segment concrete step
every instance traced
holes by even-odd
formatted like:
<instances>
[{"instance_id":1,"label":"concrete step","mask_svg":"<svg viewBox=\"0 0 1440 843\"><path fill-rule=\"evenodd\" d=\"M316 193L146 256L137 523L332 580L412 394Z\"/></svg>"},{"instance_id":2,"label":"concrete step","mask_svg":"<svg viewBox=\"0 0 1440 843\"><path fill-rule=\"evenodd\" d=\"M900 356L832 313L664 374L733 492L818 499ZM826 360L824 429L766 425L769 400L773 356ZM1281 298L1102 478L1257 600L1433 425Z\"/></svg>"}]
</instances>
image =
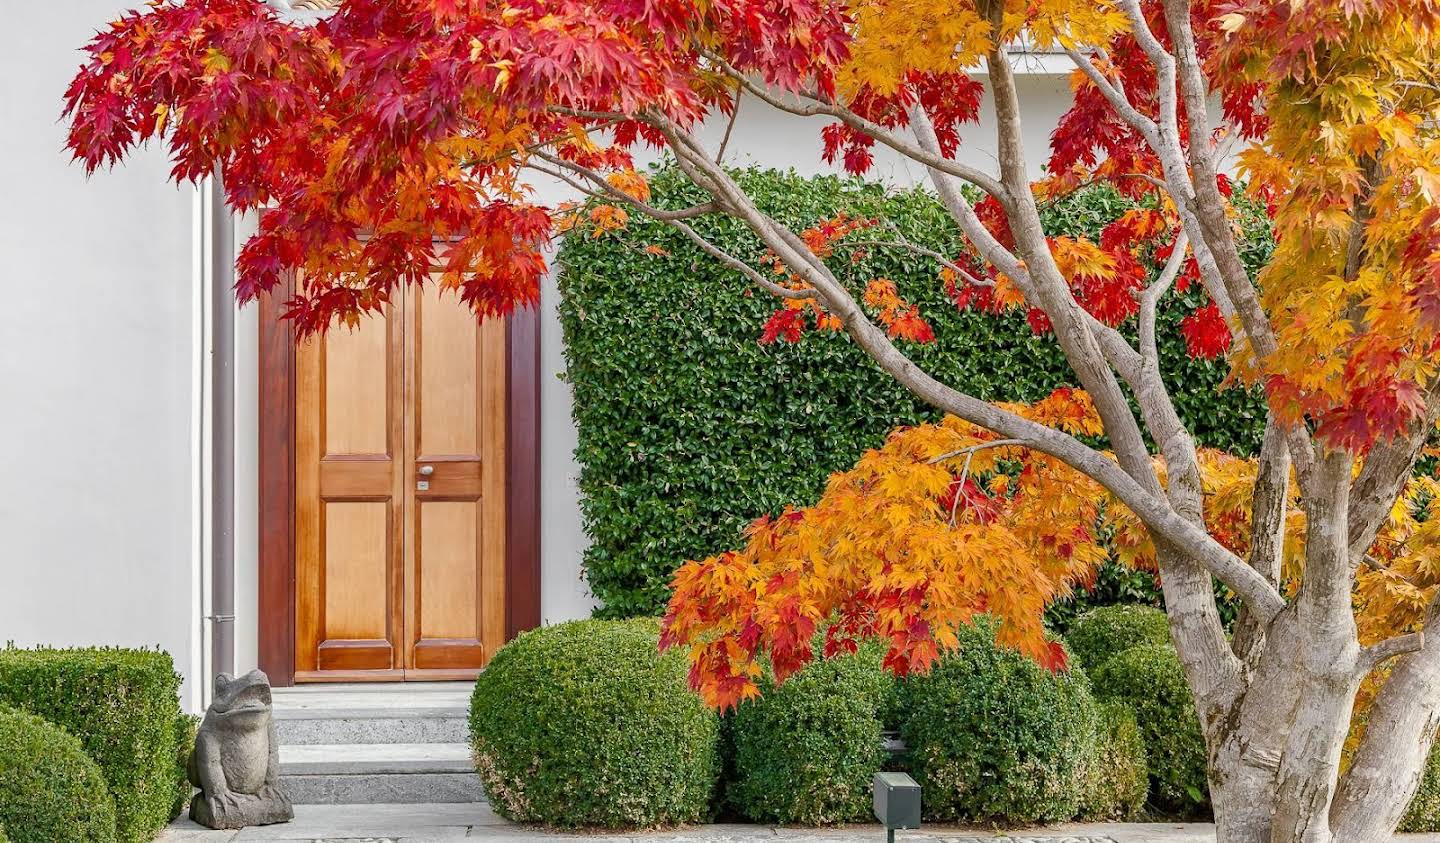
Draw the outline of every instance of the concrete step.
<instances>
[{"instance_id":1,"label":"concrete step","mask_svg":"<svg viewBox=\"0 0 1440 843\"><path fill-rule=\"evenodd\" d=\"M372 744L342 743L336 744L284 745L280 748L281 785L296 804L449 803L486 801L470 757L469 747L463 743L392 743Z\"/></svg>"},{"instance_id":2,"label":"concrete step","mask_svg":"<svg viewBox=\"0 0 1440 843\"><path fill-rule=\"evenodd\" d=\"M392 685L313 685L279 689L274 691L274 715L281 745L465 743L468 739L467 717L471 687L468 683L399 683Z\"/></svg>"}]
</instances>

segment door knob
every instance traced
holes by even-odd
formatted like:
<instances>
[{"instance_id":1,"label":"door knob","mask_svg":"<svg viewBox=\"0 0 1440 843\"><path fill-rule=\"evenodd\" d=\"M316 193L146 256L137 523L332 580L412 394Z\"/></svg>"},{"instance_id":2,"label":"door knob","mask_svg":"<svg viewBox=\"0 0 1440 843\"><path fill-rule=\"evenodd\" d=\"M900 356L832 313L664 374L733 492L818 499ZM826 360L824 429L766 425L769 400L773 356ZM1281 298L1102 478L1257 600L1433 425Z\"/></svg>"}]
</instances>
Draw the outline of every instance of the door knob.
<instances>
[{"instance_id":1,"label":"door knob","mask_svg":"<svg viewBox=\"0 0 1440 843\"><path fill-rule=\"evenodd\" d=\"M431 465L423 465L418 469L420 476L431 476L434 472L434 467Z\"/></svg>"}]
</instances>

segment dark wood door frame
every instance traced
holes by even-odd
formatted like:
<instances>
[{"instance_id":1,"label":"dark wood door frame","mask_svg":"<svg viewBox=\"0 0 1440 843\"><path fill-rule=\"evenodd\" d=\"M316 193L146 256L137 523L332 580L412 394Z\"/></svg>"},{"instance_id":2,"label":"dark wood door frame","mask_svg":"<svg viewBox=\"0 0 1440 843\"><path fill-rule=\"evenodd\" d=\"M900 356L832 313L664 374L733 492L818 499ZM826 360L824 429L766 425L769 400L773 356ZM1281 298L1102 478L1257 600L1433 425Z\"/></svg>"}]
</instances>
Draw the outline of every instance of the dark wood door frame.
<instances>
[{"instance_id":1,"label":"dark wood door frame","mask_svg":"<svg viewBox=\"0 0 1440 843\"><path fill-rule=\"evenodd\" d=\"M259 382L259 520L258 663L276 687L293 685L295 672L295 341L292 323L281 318L284 303L293 294L293 279L288 279L280 289L260 299ZM507 325L507 509L505 578L507 638L540 625L540 364L538 307L515 311Z\"/></svg>"}]
</instances>

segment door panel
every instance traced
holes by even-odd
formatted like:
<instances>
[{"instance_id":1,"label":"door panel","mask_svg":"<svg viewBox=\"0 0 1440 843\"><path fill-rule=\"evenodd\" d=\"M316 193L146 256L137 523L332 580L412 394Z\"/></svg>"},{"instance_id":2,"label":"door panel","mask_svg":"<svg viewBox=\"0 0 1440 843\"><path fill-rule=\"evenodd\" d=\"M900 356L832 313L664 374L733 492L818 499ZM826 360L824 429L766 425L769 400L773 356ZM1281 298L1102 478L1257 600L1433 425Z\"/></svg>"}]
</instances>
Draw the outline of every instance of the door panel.
<instances>
[{"instance_id":1,"label":"door panel","mask_svg":"<svg viewBox=\"0 0 1440 843\"><path fill-rule=\"evenodd\" d=\"M353 331L340 327L299 347L296 360L296 680L472 678L504 641L506 332L503 320L478 321L458 297L433 285L405 291L382 317L368 317Z\"/></svg>"},{"instance_id":2,"label":"door panel","mask_svg":"<svg viewBox=\"0 0 1440 843\"><path fill-rule=\"evenodd\" d=\"M408 343L407 379L408 443L414 482L408 485L409 538L406 543L408 673L418 677L434 671L468 673L479 669L504 639L503 403L504 399L504 323L498 320L479 322L457 297L434 284L409 291L406 316Z\"/></svg>"},{"instance_id":3,"label":"door panel","mask_svg":"<svg viewBox=\"0 0 1440 843\"><path fill-rule=\"evenodd\" d=\"M354 331L339 326L297 348L296 570L297 605L297 678L324 671L398 672L402 669L403 557L403 474L395 457L403 437L402 378L403 374L402 315L396 307L386 315L364 319Z\"/></svg>"}]
</instances>

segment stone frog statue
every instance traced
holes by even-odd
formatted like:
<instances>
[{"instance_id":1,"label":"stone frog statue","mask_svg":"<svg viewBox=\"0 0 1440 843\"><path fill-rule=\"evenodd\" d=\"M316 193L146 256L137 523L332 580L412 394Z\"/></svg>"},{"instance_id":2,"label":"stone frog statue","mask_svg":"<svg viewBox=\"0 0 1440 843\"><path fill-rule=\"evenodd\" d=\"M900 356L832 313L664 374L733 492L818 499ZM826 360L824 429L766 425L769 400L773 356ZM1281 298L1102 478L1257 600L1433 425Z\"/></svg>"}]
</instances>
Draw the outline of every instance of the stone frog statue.
<instances>
[{"instance_id":1,"label":"stone frog statue","mask_svg":"<svg viewBox=\"0 0 1440 843\"><path fill-rule=\"evenodd\" d=\"M187 764L188 779L203 791L192 799L189 816L198 824L214 829L233 829L290 821L294 815L292 804L279 787L278 740L272 714L272 695L268 677L257 669L237 678L222 673L215 678L214 698L197 731L195 747Z\"/></svg>"}]
</instances>

